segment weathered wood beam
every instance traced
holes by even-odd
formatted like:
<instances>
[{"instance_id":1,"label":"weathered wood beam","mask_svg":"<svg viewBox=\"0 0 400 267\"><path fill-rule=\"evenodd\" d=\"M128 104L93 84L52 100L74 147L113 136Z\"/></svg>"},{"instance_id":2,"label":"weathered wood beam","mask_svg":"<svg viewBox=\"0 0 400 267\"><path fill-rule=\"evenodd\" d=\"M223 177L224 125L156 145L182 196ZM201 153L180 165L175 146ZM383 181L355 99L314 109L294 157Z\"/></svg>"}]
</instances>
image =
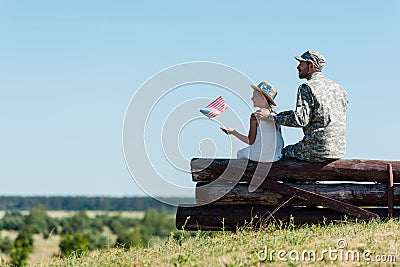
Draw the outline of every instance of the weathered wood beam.
<instances>
[{"instance_id":1,"label":"weathered wood beam","mask_svg":"<svg viewBox=\"0 0 400 267\"><path fill-rule=\"evenodd\" d=\"M228 191L223 197L217 200L214 204L219 205L258 205L262 205L277 206L287 200L288 196L266 189L260 188L255 191L250 193L248 189L249 183L239 183L229 191L230 185L216 184L207 188L207 190L198 190L208 182L199 182L196 186L196 203L208 203L224 193ZM381 184L356 184L352 183L330 184L315 184L293 183L286 183L287 185L296 187L323 195L341 201L355 205L364 206L387 206L387 185ZM400 204L400 185L394 187L394 203ZM290 206L307 205L307 203L298 199L293 199L284 206Z\"/></svg>"},{"instance_id":2,"label":"weathered wood beam","mask_svg":"<svg viewBox=\"0 0 400 267\"><path fill-rule=\"evenodd\" d=\"M328 223L339 220L343 220L345 216L343 213L324 208L313 208L283 207L279 209L272 215L270 214L274 211L274 207L254 205L237 205L229 206L208 204L203 206L191 207L182 205L178 207L176 217L176 225L177 229L196 230L226 230L236 230L237 227L247 225L253 221L253 226L258 227L267 220L274 221L274 220L288 222L292 216L296 225L311 223L320 223L324 222ZM374 209L366 209L370 212L378 214L382 219L387 217L387 208L376 208ZM394 209L393 217L399 217L400 213L400 209Z\"/></svg>"},{"instance_id":3,"label":"weathered wood beam","mask_svg":"<svg viewBox=\"0 0 400 267\"><path fill-rule=\"evenodd\" d=\"M235 159L217 159L195 158L191 161L192 181L213 181L220 177L225 171L228 175L224 175L226 179L229 175L242 175L244 173L251 174L255 172L257 165L259 165L268 171L270 165L271 166L267 177L274 180L293 181L356 181L365 182L369 181L387 183L388 177L388 164L392 164L394 183L400 183L400 161L363 160L357 159L347 159L337 160L325 163L314 163L292 159L283 159L272 164L268 163L259 163L251 161ZM235 167L240 166L241 171L227 169L228 163ZM241 177L229 177L231 180L237 180Z\"/></svg>"},{"instance_id":4,"label":"weathered wood beam","mask_svg":"<svg viewBox=\"0 0 400 267\"><path fill-rule=\"evenodd\" d=\"M370 219L379 217L378 215L367 211L359 207L324 196L317 193L312 192L299 188L287 185L267 178L262 181L260 185L261 188L268 189L276 192L282 194L302 200L315 205L326 207L336 211L342 212L351 216L361 219L369 220ZM250 175L245 173L243 179L245 181L250 183L253 177L261 181L264 177L261 177L257 174Z\"/></svg>"}]
</instances>

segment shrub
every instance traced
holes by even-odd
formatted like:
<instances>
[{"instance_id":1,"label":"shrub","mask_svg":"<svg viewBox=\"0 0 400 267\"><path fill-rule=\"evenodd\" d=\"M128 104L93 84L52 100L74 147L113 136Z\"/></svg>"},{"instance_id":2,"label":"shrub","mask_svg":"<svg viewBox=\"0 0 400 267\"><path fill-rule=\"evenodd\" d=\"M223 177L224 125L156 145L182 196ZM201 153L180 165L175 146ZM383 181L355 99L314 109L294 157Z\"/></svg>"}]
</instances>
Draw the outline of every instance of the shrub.
<instances>
[{"instance_id":1,"label":"shrub","mask_svg":"<svg viewBox=\"0 0 400 267\"><path fill-rule=\"evenodd\" d=\"M119 235L119 234L124 232L131 228L136 226L140 224L140 220L139 219L131 218L125 218L118 215L119 216L114 216L109 219L107 223L107 225L114 234Z\"/></svg>"},{"instance_id":2,"label":"shrub","mask_svg":"<svg viewBox=\"0 0 400 267\"><path fill-rule=\"evenodd\" d=\"M24 226L20 231L11 249L11 255L10 253L11 260L11 264L17 266L26 266L29 255L33 250L33 245L34 243L32 235L32 231L29 226Z\"/></svg>"},{"instance_id":3,"label":"shrub","mask_svg":"<svg viewBox=\"0 0 400 267\"><path fill-rule=\"evenodd\" d=\"M168 237L170 232L175 229L175 224L174 220L170 217L168 212L164 211L158 212L157 211L153 209L148 209L150 210L147 210L141 224L146 226L148 229L151 235L155 235L163 237Z\"/></svg>"},{"instance_id":4,"label":"shrub","mask_svg":"<svg viewBox=\"0 0 400 267\"><path fill-rule=\"evenodd\" d=\"M61 234L73 234L77 232L82 232L86 229L90 229L90 220L86 212L85 211L81 211L71 217L63 219L61 225L62 226L62 230Z\"/></svg>"},{"instance_id":5,"label":"shrub","mask_svg":"<svg viewBox=\"0 0 400 267\"><path fill-rule=\"evenodd\" d=\"M138 225L140 226L136 226L133 230L129 231L125 231L119 234L116 241L116 246L121 247L128 249L131 247L147 247L149 242L151 238L151 235L146 227L142 225Z\"/></svg>"},{"instance_id":6,"label":"shrub","mask_svg":"<svg viewBox=\"0 0 400 267\"><path fill-rule=\"evenodd\" d=\"M92 229L91 229L84 232L83 235L89 242L89 250L93 250L103 248L109 245L109 239L105 236L102 233L102 232Z\"/></svg>"},{"instance_id":7,"label":"shrub","mask_svg":"<svg viewBox=\"0 0 400 267\"><path fill-rule=\"evenodd\" d=\"M86 237L79 233L75 233L77 234L67 234L63 236L62 237L59 244L60 253L62 257L67 257L73 253L76 253L76 256L80 257L81 256L87 252L89 248L89 241Z\"/></svg>"},{"instance_id":8,"label":"shrub","mask_svg":"<svg viewBox=\"0 0 400 267\"><path fill-rule=\"evenodd\" d=\"M8 211L3 217L1 220L2 228L4 230L18 230L22 229L25 224L25 218L20 212L14 211Z\"/></svg>"},{"instance_id":9,"label":"shrub","mask_svg":"<svg viewBox=\"0 0 400 267\"><path fill-rule=\"evenodd\" d=\"M0 252L4 253L5 254L9 254L11 250L12 244L12 243L9 237L7 237L1 238L0 236Z\"/></svg>"}]
</instances>

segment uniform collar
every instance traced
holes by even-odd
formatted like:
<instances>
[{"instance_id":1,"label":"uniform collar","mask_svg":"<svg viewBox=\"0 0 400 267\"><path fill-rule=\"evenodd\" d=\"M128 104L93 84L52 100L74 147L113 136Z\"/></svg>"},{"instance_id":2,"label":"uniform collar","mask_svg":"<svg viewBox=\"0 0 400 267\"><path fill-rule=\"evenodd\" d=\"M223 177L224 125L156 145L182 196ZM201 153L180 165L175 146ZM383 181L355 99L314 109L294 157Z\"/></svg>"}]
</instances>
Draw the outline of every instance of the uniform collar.
<instances>
[{"instance_id":1,"label":"uniform collar","mask_svg":"<svg viewBox=\"0 0 400 267\"><path fill-rule=\"evenodd\" d=\"M322 72L318 71L319 72L315 72L312 74L311 75L309 80L320 77L324 77L323 76Z\"/></svg>"}]
</instances>

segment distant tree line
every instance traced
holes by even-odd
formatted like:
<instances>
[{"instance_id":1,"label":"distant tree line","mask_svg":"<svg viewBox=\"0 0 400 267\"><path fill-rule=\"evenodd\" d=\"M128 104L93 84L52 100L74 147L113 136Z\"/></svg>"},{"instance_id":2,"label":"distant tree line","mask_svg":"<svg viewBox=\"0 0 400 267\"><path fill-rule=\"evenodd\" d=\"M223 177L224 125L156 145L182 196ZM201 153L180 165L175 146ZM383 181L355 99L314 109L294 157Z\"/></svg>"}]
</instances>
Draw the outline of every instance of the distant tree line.
<instances>
[{"instance_id":1,"label":"distant tree line","mask_svg":"<svg viewBox=\"0 0 400 267\"><path fill-rule=\"evenodd\" d=\"M173 212L177 209L173 206L168 205L149 197L89 197L79 196L75 197L71 196L29 196L25 197L17 196L0 196L0 210L30 210L40 205L44 206L48 210L71 210L75 211L84 210L94 210L117 211L128 211L153 209L158 210L165 210ZM165 198L166 202L170 202L172 200L177 203L188 203L188 199L182 198Z\"/></svg>"}]
</instances>

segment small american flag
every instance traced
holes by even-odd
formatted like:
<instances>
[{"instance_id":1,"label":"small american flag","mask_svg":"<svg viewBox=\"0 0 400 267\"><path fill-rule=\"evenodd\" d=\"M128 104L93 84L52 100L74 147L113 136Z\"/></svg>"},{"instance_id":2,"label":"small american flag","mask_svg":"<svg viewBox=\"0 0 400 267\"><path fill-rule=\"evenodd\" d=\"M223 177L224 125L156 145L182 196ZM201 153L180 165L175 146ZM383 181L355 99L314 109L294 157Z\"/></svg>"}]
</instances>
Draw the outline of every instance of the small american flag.
<instances>
[{"instance_id":1,"label":"small american flag","mask_svg":"<svg viewBox=\"0 0 400 267\"><path fill-rule=\"evenodd\" d=\"M222 96L219 96L218 98L213 101L204 108L200 110L200 112L209 118L211 118L215 117L227 109L227 106Z\"/></svg>"}]
</instances>

